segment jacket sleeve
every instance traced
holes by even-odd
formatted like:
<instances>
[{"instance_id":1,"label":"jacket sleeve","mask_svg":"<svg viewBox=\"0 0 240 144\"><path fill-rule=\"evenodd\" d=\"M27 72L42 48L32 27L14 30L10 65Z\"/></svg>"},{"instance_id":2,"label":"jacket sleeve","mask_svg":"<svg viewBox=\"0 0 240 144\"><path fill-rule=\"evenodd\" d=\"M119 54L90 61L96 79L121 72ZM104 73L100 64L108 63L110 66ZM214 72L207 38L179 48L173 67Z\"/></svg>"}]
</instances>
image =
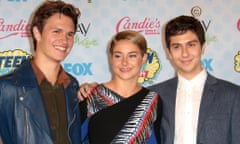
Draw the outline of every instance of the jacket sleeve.
<instances>
[{"instance_id":1,"label":"jacket sleeve","mask_svg":"<svg viewBox=\"0 0 240 144\"><path fill-rule=\"evenodd\" d=\"M231 131L232 138L231 142L233 142L230 144L239 144L240 140L240 88L238 88L238 90L235 94L235 100L233 106L232 114Z\"/></svg>"}]
</instances>

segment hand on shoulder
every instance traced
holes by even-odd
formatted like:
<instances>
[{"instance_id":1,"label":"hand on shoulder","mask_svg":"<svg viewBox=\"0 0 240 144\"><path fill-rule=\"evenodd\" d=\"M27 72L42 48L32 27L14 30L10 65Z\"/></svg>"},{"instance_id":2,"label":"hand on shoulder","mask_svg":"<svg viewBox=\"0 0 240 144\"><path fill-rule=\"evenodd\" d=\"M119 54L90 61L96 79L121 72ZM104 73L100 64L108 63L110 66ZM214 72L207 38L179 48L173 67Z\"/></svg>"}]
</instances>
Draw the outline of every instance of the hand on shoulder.
<instances>
[{"instance_id":1,"label":"hand on shoulder","mask_svg":"<svg viewBox=\"0 0 240 144\"><path fill-rule=\"evenodd\" d=\"M91 91L92 88L97 86L99 84L95 82L91 82L93 83L85 83L81 84L79 89L78 92L78 99L80 103L82 101L90 95Z\"/></svg>"}]
</instances>

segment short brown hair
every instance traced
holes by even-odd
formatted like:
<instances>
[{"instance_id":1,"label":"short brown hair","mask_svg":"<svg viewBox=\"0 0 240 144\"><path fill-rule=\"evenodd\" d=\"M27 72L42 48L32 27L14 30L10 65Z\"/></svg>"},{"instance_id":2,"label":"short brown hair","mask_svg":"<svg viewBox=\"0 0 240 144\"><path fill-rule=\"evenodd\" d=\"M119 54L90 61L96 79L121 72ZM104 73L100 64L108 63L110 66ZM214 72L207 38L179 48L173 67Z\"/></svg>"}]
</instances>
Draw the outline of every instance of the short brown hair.
<instances>
[{"instance_id":1,"label":"short brown hair","mask_svg":"<svg viewBox=\"0 0 240 144\"><path fill-rule=\"evenodd\" d=\"M80 15L81 14L79 9L75 7L71 4L66 3L62 1L53 1L47 0L42 3L35 12L32 18L31 27L31 29L30 30L33 37L34 51L36 48L36 40L33 35L33 27L37 27L41 34L45 25L46 20L53 15L57 13L63 14L71 18L73 22L75 27L75 32L77 29L78 19Z\"/></svg>"},{"instance_id":2,"label":"short brown hair","mask_svg":"<svg viewBox=\"0 0 240 144\"><path fill-rule=\"evenodd\" d=\"M199 20L191 16L187 16L181 15L183 16L179 16L171 20L166 24L165 31L165 40L167 48L171 47L170 46L170 37L173 36L179 35L183 34L189 30L196 34L199 40L201 45L203 45L205 42L205 32L201 23Z\"/></svg>"}]
</instances>

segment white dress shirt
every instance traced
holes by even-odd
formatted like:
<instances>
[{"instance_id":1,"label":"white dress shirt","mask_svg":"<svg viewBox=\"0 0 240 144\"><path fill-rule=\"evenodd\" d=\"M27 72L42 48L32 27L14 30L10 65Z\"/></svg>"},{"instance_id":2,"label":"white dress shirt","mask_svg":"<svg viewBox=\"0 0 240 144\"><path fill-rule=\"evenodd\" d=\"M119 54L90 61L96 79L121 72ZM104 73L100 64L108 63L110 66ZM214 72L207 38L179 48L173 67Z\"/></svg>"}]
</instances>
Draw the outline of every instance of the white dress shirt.
<instances>
[{"instance_id":1,"label":"white dress shirt","mask_svg":"<svg viewBox=\"0 0 240 144\"><path fill-rule=\"evenodd\" d=\"M174 144L196 144L197 131L198 121L198 117L201 99L204 86L207 76L207 71L203 70L191 80L188 80L179 75L178 76L178 83L176 100L175 117L175 133Z\"/></svg>"}]
</instances>

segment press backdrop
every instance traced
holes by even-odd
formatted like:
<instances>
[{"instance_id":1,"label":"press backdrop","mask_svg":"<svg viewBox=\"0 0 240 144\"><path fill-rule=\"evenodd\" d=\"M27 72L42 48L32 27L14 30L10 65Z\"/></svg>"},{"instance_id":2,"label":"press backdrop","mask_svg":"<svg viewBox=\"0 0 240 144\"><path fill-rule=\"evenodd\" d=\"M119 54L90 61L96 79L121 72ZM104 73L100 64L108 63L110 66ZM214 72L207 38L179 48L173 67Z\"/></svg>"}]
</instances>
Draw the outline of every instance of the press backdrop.
<instances>
[{"instance_id":1,"label":"press backdrop","mask_svg":"<svg viewBox=\"0 0 240 144\"><path fill-rule=\"evenodd\" d=\"M64 69L76 77L79 81L79 83L96 81L101 82L109 80L111 77L109 70L106 52L107 44L113 34L126 29L130 29L140 31L146 38L148 42L148 63L142 68L142 72L138 81L146 86L154 84L165 80L174 76L174 70L167 59L164 50L162 40L162 28L167 21L175 16L184 15L190 15L194 16L200 20L206 32L207 42L207 46L205 54L201 62L209 72L217 76L240 85L239 77L240 65L240 0L147 0L65 0L80 8L81 14L75 39L75 45L67 59L62 62ZM30 42L29 23L29 19L35 8L43 1L39 0L0 0L0 75L3 75L11 71L23 61L31 56L32 52Z\"/></svg>"}]
</instances>

